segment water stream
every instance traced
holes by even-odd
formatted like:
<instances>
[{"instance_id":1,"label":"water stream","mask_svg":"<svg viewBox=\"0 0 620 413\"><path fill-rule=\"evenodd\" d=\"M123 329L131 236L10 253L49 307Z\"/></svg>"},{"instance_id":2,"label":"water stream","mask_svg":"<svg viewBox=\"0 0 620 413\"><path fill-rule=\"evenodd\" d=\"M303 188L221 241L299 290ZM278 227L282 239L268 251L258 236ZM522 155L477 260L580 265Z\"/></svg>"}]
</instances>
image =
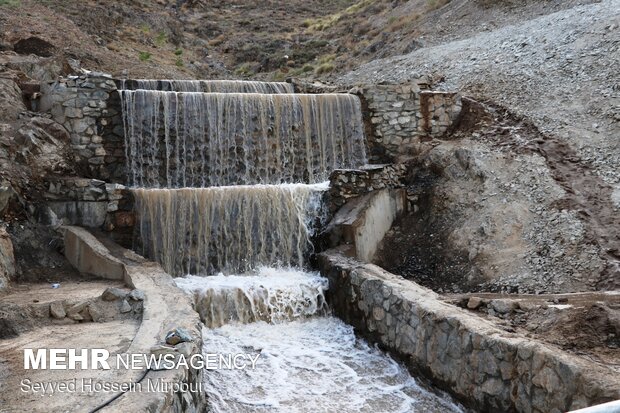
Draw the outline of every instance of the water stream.
<instances>
[{"instance_id":1,"label":"water stream","mask_svg":"<svg viewBox=\"0 0 620 413\"><path fill-rule=\"evenodd\" d=\"M236 412L459 412L461 407L419 385L404 367L379 350L356 337L352 327L329 315L324 295L327 285L326 280L318 274L292 269L261 268L254 276L235 276L188 277L177 279L177 284L192 295L205 326L203 334L205 353L238 354L258 354L259 358L255 369L235 370L214 370L205 375L210 411L215 413Z\"/></svg>"}]
</instances>

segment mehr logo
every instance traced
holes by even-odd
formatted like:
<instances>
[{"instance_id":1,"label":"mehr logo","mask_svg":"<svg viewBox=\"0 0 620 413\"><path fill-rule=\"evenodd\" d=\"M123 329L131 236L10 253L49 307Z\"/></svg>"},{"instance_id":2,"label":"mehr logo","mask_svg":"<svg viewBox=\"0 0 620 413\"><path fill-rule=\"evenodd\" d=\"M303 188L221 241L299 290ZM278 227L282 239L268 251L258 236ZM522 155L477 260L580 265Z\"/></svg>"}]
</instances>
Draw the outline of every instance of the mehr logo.
<instances>
[{"instance_id":1,"label":"mehr logo","mask_svg":"<svg viewBox=\"0 0 620 413\"><path fill-rule=\"evenodd\" d=\"M82 349L78 355L76 349L37 349L35 354L34 349L24 349L24 369L28 370L30 369L37 370L42 369L59 370L78 369L77 364L82 369L100 369L109 370L110 367L107 361L109 357L109 352L104 349Z\"/></svg>"},{"instance_id":2,"label":"mehr logo","mask_svg":"<svg viewBox=\"0 0 620 413\"><path fill-rule=\"evenodd\" d=\"M141 353L125 354L116 354L115 360L117 368L140 370L147 368L153 370L165 370L185 368L215 370L225 369L230 370L240 370L248 368L255 369L260 355L255 353L219 354L214 353L196 354L187 357L181 353L168 353L148 354ZM79 350L73 349L24 349L24 370L72 370L76 369L111 370L108 361L110 354L107 349L83 349Z\"/></svg>"}]
</instances>

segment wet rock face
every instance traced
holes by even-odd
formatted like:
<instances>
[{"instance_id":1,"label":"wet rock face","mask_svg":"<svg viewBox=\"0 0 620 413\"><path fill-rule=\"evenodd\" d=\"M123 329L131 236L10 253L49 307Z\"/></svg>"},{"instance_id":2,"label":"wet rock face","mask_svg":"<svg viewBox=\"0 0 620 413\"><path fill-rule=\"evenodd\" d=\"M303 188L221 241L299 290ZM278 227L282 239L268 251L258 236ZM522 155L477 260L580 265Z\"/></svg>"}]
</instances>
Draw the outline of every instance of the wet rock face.
<instances>
[{"instance_id":1,"label":"wet rock face","mask_svg":"<svg viewBox=\"0 0 620 413\"><path fill-rule=\"evenodd\" d=\"M0 227L0 290L5 289L8 285L9 279L15 275L16 269L12 243L5 229Z\"/></svg>"}]
</instances>

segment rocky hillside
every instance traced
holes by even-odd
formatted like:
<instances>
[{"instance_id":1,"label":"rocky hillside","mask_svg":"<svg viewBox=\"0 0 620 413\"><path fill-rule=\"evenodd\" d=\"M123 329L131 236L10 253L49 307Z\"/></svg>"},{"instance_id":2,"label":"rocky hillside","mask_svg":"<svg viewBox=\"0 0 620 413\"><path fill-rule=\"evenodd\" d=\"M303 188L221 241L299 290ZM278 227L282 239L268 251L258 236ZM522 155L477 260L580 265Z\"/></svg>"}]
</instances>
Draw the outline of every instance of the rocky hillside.
<instances>
[{"instance_id":1,"label":"rocky hillside","mask_svg":"<svg viewBox=\"0 0 620 413\"><path fill-rule=\"evenodd\" d=\"M580 4L592 3L591 0L546 1L432 0L360 0L266 1L146 0L127 2L107 0L66 1L0 0L0 50L27 54L33 52L42 56L62 56L91 70L100 70L119 76L159 78L189 78L240 77L272 79L299 77L321 78L331 73L349 70L374 59L402 54L434 45L468 37L481 31L489 31ZM24 43L16 50L14 44L34 36L43 40L50 45Z\"/></svg>"}]
</instances>

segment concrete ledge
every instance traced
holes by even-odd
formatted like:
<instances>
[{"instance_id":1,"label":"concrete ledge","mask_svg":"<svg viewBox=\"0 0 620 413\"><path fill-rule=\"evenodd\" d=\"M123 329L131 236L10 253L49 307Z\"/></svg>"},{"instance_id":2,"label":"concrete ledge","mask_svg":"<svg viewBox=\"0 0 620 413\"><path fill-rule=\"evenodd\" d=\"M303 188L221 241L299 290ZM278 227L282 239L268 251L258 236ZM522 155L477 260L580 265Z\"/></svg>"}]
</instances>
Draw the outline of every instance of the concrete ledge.
<instances>
[{"instance_id":1,"label":"concrete ledge","mask_svg":"<svg viewBox=\"0 0 620 413\"><path fill-rule=\"evenodd\" d=\"M79 271L112 279L123 279L127 285L144 293L143 318L140 326L126 354L150 354L152 349L165 343L165 334L173 329L181 327L190 332L193 341L187 346L179 347L178 352L188 353L186 357L202 353L202 325L198 315L193 309L189 297L178 288L171 277L157 264L121 247L107 239L99 239L85 229L77 227L64 227L65 241L65 253L68 259ZM146 379L167 383L168 392L135 392L125 393L108 405L97 411L108 412L130 411L135 412L175 412L200 411L205 407L206 397L199 392L173 392L173 384L187 384L196 390L202 382L202 371L189 368L172 370L148 371L143 378L144 372L129 369L119 381L126 382L135 382Z\"/></svg>"},{"instance_id":2,"label":"concrete ledge","mask_svg":"<svg viewBox=\"0 0 620 413\"><path fill-rule=\"evenodd\" d=\"M406 190L402 189L382 189L348 201L336 214L325 231L329 234L329 242L332 247L337 245L348 244L353 247L354 256L363 261L372 261L377 249L378 245L391 227L394 220L406 210L407 202Z\"/></svg>"},{"instance_id":3,"label":"concrete ledge","mask_svg":"<svg viewBox=\"0 0 620 413\"><path fill-rule=\"evenodd\" d=\"M110 254L107 248L100 242L89 232L83 228L67 226L63 227L64 237L65 256L68 260L79 272L97 276L103 278L117 280L125 280L125 268L122 262Z\"/></svg>"},{"instance_id":4,"label":"concrete ledge","mask_svg":"<svg viewBox=\"0 0 620 413\"><path fill-rule=\"evenodd\" d=\"M491 323L452 305L439 301L436 294L412 282L387 272L372 264L364 264L344 256L340 250L330 250L319 255L319 263L322 274L329 278L330 286L328 298L335 314L355 327L357 331L372 342L377 343L405 362L410 369L429 378L435 385L448 391L466 404L483 411L498 412L563 412L620 399L620 375L611 369L601 366L542 343L500 330Z\"/></svg>"}]
</instances>

